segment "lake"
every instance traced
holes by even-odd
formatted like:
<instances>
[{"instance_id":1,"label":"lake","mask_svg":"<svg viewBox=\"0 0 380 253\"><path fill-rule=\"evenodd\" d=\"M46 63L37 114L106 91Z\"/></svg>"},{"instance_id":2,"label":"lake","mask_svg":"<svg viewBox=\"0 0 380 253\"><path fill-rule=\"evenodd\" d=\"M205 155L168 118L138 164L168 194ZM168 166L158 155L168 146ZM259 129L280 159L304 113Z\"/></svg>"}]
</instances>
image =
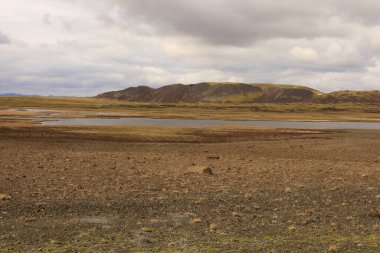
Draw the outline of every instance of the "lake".
<instances>
[{"instance_id":1,"label":"lake","mask_svg":"<svg viewBox=\"0 0 380 253\"><path fill-rule=\"evenodd\" d=\"M314 121L239 121L231 120L187 119L165 119L143 118L58 118L50 120L45 120L40 123L43 125L69 125L92 126L130 125L157 126L166 126L189 127L221 126L229 125L242 126L257 126L264 127L287 128L319 129L380 129L380 122L340 122Z\"/></svg>"}]
</instances>

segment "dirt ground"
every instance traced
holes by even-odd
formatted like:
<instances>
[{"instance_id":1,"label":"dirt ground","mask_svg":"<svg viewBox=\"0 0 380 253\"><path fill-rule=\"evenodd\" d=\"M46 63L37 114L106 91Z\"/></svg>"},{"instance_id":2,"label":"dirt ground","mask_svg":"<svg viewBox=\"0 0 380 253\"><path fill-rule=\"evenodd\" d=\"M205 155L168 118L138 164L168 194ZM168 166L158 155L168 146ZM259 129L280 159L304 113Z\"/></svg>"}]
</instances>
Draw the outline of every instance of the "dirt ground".
<instances>
[{"instance_id":1,"label":"dirt ground","mask_svg":"<svg viewBox=\"0 0 380 253\"><path fill-rule=\"evenodd\" d=\"M329 132L316 134L275 134L266 132L257 135L248 133L243 141L218 142L218 136L190 143L178 140L174 142L141 142L120 138L109 138L91 134L66 134L51 132L47 134L33 128L0 128L0 252L380 252L380 131ZM204 166L210 168L213 174L186 173L191 166Z\"/></svg>"}]
</instances>

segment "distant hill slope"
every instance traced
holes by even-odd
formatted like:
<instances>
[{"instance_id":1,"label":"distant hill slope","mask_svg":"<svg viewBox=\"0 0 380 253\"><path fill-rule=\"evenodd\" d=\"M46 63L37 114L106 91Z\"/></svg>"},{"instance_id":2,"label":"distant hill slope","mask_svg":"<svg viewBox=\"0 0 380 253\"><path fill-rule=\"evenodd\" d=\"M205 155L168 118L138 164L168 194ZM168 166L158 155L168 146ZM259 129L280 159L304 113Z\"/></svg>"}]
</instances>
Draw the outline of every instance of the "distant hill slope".
<instances>
[{"instance_id":1,"label":"distant hill slope","mask_svg":"<svg viewBox=\"0 0 380 253\"><path fill-rule=\"evenodd\" d=\"M0 97L17 97L28 96L32 97L32 96L36 97L37 96L41 96L39 95L28 95L16 93L2 93L1 95L0 93Z\"/></svg>"},{"instance_id":2,"label":"distant hill slope","mask_svg":"<svg viewBox=\"0 0 380 253\"><path fill-rule=\"evenodd\" d=\"M181 84L174 84L161 87L156 89L145 86L131 87L123 90L106 92L95 97L100 98L125 100L133 102L147 102L176 103L183 102L187 103L202 102L216 102L225 103L229 102L236 103L293 103L306 102L329 103L343 102L366 103L380 103L380 91L341 91L329 93L324 93L304 86L294 85L255 84L235 83L222 83L210 82L208 83L202 83L185 85Z\"/></svg>"},{"instance_id":3,"label":"distant hill slope","mask_svg":"<svg viewBox=\"0 0 380 253\"><path fill-rule=\"evenodd\" d=\"M5 96L9 97L14 96L24 96L24 95L16 93L3 93L1 94L0 95L1 96Z\"/></svg>"}]
</instances>

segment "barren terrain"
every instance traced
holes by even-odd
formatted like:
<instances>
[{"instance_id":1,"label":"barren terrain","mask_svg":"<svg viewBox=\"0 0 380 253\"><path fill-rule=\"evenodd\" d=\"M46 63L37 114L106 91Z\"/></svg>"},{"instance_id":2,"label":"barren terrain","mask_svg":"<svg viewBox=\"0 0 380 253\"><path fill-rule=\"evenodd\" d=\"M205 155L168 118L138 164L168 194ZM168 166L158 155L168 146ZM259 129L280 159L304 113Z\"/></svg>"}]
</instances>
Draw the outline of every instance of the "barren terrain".
<instances>
[{"instance_id":1,"label":"barren terrain","mask_svg":"<svg viewBox=\"0 0 380 253\"><path fill-rule=\"evenodd\" d=\"M106 135L107 127L101 134L96 131L65 131L61 128L23 127L13 125L0 127L0 224L0 252L234 252L380 252L380 131L329 131L317 132L281 131L273 129L262 130L253 128L236 130L178 129L175 137L161 133L160 138L134 138L129 135ZM193 171L200 170L201 174L187 173L189 169Z\"/></svg>"}]
</instances>

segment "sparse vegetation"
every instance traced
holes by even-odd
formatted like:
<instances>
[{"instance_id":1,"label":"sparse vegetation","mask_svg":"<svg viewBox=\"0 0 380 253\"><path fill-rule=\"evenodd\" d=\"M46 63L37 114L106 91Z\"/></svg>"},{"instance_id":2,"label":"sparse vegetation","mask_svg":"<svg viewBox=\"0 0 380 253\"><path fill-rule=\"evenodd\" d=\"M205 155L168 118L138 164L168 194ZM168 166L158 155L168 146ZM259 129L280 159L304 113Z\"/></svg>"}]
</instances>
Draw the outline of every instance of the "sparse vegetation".
<instances>
[{"instance_id":1,"label":"sparse vegetation","mask_svg":"<svg viewBox=\"0 0 380 253\"><path fill-rule=\"evenodd\" d=\"M178 103L174 104L166 103L143 103L129 102L117 100L89 98L61 98L39 97L0 97L0 116L10 116L14 115L22 116L35 115L31 112L21 111L9 111L6 109L15 108L23 109L28 108L33 108L63 110L62 117L129 117L177 118L210 119L247 120L324 120L347 121L380 121L380 107L376 104L345 103L331 104L299 103L285 103L281 104L273 103L252 103L248 104L240 103ZM96 114L93 113L112 113L108 115Z\"/></svg>"},{"instance_id":2,"label":"sparse vegetation","mask_svg":"<svg viewBox=\"0 0 380 253\"><path fill-rule=\"evenodd\" d=\"M346 132L326 131L322 133L295 131L273 131L268 129L214 128L205 129L104 127L87 128L71 127L0 127L1 172L0 183L1 204L0 233L0 252L9 252L206 252L329 252L379 252L378 198L379 131ZM207 172L187 173L194 165L209 168Z\"/></svg>"}]
</instances>

